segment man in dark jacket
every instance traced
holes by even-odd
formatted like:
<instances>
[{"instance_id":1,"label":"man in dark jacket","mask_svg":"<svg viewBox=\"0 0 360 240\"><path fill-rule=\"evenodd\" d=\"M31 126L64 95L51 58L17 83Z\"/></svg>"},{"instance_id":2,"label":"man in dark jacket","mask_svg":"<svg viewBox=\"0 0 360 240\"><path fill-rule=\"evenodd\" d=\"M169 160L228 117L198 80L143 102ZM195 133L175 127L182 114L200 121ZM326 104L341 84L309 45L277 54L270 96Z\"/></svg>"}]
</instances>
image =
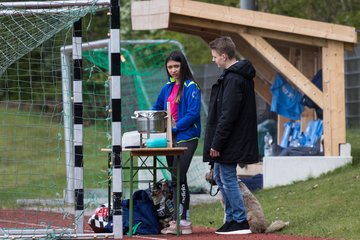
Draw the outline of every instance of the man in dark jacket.
<instances>
[{"instance_id":1,"label":"man in dark jacket","mask_svg":"<svg viewBox=\"0 0 360 240\"><path fill-rule=\"evenodd\" d=\"M236 168L238 164L249 164L258 162L257 117L253 77L254 79L256 72L250 61L245 60L237 61L235 57L235 45L230 37L220 37L209 43L212 54L212 60L221 68L225 69L218 80L212 87L209 106L209 113L206 127L204 145L204 154L203 158L205 162L209 162L214 165L214 178L223 196L225 207L225 224L214 233L221 234L246 234L251 233L246 217L246 212L241 192L237 180Z\"/></svg>"}]
</instances>

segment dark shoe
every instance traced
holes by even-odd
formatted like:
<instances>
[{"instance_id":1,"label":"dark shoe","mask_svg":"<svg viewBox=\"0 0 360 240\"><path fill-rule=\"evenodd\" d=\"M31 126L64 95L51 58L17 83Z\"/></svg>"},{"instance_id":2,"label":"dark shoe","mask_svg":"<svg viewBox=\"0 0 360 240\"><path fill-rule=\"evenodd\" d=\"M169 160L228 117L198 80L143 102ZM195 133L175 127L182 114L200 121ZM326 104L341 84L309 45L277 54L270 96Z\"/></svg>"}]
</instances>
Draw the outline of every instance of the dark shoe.
<instances>
[{"instance_id":1,"label":"dark shoe","mask_svg":"<svg viewBox=\"0 0 360 240\"><path fill-rule=\"evenodd\" d=\"M215 233L224 232L224 230L225 230L232 224L233 220L229 222L226 221L220 228L215 231Z\"/></svg>"},{"instance_id":2,"label":"dark shoe","mask_svg":"<svg viewBox=\"0 0 360 240\"><path fill-rule=\"evenodd\" d=\"M225 228L220 231L216 231L215 233L220 234L229 234L227 235L234 234L250 234L251 232L248 222L248 221L245 220L245 221L239 223L235 221L231 221L229 225L225 230Z\"/></svg>"}]
</instances>

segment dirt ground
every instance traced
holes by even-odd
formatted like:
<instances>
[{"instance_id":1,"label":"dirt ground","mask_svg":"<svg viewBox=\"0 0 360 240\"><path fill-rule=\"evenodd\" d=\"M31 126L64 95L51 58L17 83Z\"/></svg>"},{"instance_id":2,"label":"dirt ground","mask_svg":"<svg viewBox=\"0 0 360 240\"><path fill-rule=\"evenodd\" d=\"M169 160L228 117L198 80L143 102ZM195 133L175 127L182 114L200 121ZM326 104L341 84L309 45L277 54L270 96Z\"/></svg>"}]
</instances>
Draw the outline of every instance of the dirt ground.
<instances>
[{"instance_id":1,"label":"dirt ground","mask_svg":"<svg viewBox=\"0 0 360 240\"><path fill-rule=\"evenodd\" d=\"M10 209L12 210L0 209L0 230L3 228L45 228L68 228L72 226L74 216L70 215L65 216L57 212L42 212L31 210L27 211ZM330 240L330 238L318 238L295 236L276 234L260 234L238 235L219 235L214 233L215 229L213 228L201 227L195 226L193 229L193 234L189 235L182 235L178 236L174 235L157 235L133 236L131 239L146 240L188 239L195 240L214 240L212 239L221 240L261 240ZM93 232L87 223L88 217L85 217L85 233L91 234ZM130 239L128 236L124 236L124 239Z\"/></svg>"}]
</instances>

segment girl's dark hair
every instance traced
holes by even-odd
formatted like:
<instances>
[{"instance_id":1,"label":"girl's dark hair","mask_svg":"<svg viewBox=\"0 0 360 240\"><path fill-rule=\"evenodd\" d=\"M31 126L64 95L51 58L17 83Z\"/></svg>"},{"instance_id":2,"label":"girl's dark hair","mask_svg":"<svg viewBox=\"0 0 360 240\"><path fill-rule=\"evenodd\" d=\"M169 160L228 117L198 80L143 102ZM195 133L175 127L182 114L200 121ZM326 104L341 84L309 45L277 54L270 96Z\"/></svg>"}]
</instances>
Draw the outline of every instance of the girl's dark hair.
<instances>
[{"instance_id":1,"label":"girl's dark hair","mask_svg":"<svg viewBox=\"0 0 360 240\"><path fill-rule=\"evenodd\" d=\"M184 84L186 80L191 80L195 82L196 83L192 74L190 70L190 68L187 61L185 57L181 51L172 51L168 56L165 61L165 67L168 77L170 78L171 76L168 71L167 67L167 63L171 60L178 62L180 62L180 81L179 90L176 97L176 102L179 102L182 95Z\"/></svg>"}]
</instances>

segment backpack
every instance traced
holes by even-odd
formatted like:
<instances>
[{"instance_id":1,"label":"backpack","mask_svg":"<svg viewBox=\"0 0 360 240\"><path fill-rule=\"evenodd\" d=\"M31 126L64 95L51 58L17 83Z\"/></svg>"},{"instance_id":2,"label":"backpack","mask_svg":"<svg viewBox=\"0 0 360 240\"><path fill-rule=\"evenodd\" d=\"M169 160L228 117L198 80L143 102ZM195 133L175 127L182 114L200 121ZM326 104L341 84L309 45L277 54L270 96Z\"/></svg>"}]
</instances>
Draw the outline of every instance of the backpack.
<instances>
[{"instance_id":1,"label":"backpack","mask_svg":"<svg viewBox=\"0 0 360 240\"><path fill-rule=\"evenodd\" d=\"M158 219L157 211L153 203L152 199L149 198L149 194L144 190L139 190L133 193L133 199L133 233L131 234L151 235L155 234L159 234L160 230L160 225ZM122 201L123 215L123 230L126 234L129 230L129 206L130 200L126 199Z\"/></svg>"}]
</instances>

